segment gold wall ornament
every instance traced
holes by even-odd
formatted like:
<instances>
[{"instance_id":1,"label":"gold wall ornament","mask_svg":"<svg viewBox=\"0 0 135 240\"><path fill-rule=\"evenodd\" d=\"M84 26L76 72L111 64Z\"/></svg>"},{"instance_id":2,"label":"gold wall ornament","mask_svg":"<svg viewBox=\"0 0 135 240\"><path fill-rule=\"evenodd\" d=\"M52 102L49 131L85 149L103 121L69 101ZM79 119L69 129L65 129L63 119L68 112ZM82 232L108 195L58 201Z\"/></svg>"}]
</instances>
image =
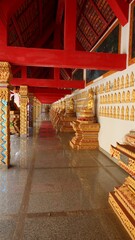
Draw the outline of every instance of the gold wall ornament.
<instances>
[{"instance_id":1,"label":"gold wall ornament","mask_svg":"<svg viewBox=\"0 0 135 240\"><path fill-rule=\"evenodd\" d=\"M117 108L117 112L116 116L119 120L120 116L120 107L118 106Z\"/></svg>"},{"instance_id":2,"label":"gold wall ornament","mask_svg":"<svg viewBox=\"0 0 135 240\"><path fill-rule=\"evenodd\" d=\"M105 95L105 104L107 104L107 95Z\"/></svg>"},{"instance_id":3,"label":"gold wall ornament","mask_svg":"<svg viewBox=\"0 0 135 240\"><path fill-rule=\"evenodd\" d=\"M135 116L135 110L134 106L131 107L130 120L133 121L135 120L134 114Z\"/></svg>"},{"instance_id":4,"label":"gold wall ornament","mask_svg":"<svg viewBox=\"0 0 135 240\"><path fill-rule=\"evenodd\" d=\"M122 103L126 102L125 101L125 91L123 91L122 94Z\"/></svg>"},{"instance_id":5,"label":"gold wall ornament","mask_svg":"<svg viewBox=\"0 0 135 240\"><path fill-rule=\"evenodd\" d=\"M125 120L129 120L129 107L127 105L126 109Z\"/></svg>"},{"instance_id":6,"label":"gold wall ornament","mask_svg":"<svg viewBox=\"0 0 135 240\"><path fill-rule=\"evenodd\" d=\"M105 86L106 92L105 90L106 93L110 91L110 87L109 82L106 82L106 88Z\"/></svg>"},{"instance_id":7,"label":"gold wall ornament","mask_svg":"<svg viewBox=\"0 0 135 240\"><path fill-rule=\"evenodd\" d=\"M134 85L134 79L135 77L133 72L131 72L130 77L130 87L133 87Z\"/></svg>"},{"instance_id":8,"label":"gold wall ornament","mask_svg":"<svg viewBox=\"0 0 135 240\"><path fill-rule=\"evenodd\" d=\"M28 96L28 87L26 86L21 86L20 89L20 104L21 102L20 107L20 135L25 136L27 136L27 112ZM35 103L36 105L37 107L37 102ZM37 110L36 113L37 115Z\"/></svg>"},{"instance_id":9,"label":"gold wall ornament","mask_svg":"<svg viewBox=\"0 0 135 240\"><path fill-rule=\"evenodd\" d=\"M114 93L114 103L117 103L117 93Z\"/></svg>"},{"instance_id":10,"label":"gold wall ornament","mask_svg":"<svg viewBox=\"0 0 135 240\"><path fill-rule=\"evenodd\" d=\"M124 76L122 76L121 79L120 84L120 88L123 89L124 87Z\"/></svg>"},{"instance_id":11,"label":"gold wall ornament","mask_svg":"<svg viewBox=\"0 0 135 240\"><path fill-rule=\"evenodd\" d=\"M124 115L124 106L122 106L121 109L121 118L123 121L125 116Z\"/></svg>"},{"instance_id":12,"label":"gold wall ornament","mask_svg":"<svg viewBox=\"0 0 135 240\"><path fill-rule=\"evenodd\" d=\"M125 87L128 88L129 86L129 75L127 73L126 78Z\"/></svg>"},{"instance_id":13,"label":"gold wall ornament","mask_svg":"<svg viewBox=\"0 0 135 240\"><path fill-rule=\"evenodd\" d=\"M134 102L135 102L135 89L133 89L132 92L131 101Z\"/></svg>"},{"instance_id":14,"label":"gold wall ornament","mask_svg":"<svg viewBox=\"0 0 135 240\"><path fill-rule=\"evenodd\" d=\"M102 96L100 96L100 104L102 104Z\"/></svg>"},{"instance_id":15,"label":"gold wall ornament","mask_svg":"<svg viewBox=\"0 0 135 240\"><path fill-rule=\"evenodd\" d=\"M130 91L128 90L126 94L126 102L130 102Z\"/></svg>"},{"instance_id":16,"label":"gold wall ornament","mask_svg":"<svg viewBox=\"0 0 135 240\"><path fill-rule=\"evenodd\" d=\"M117 81L117 85L116 89L119 90L120 88L120 78L118 77Z\"/></svg>"},{"instance_id":17,"label":"gold wall ornament","mask_svg":"<svg viewBox=\"0 0 135 240\"><path fill-rule=\"evenodd\" d=\"M12 78L11 67L9 63L7 62L0 62L0 84L5 83L9 83L9 82Z\"/></svg>"},{"instance_id":18,"label":"gold wall ornament","mask_svg":"<svg viewBox=\"0 0 135 240\"><path fill-rule=\"evenodd\" d=\"M104 91L104 84L100 84L100 91L99 89L100 93L101 95Z\"/></svg>"},{"instance_id":19,"label":"gold wall ornament","mask_svg":"<svg viewBox=\"0 0 135 240\"><path fill-rule=\"evenodd\" d=\"M106 109L106 117L109 117L109 105Z\"/></svg>"},{"instance_id":20,"label":"gold wall ornament","mask_svg":"<svg viewBox=\"0 0 135 240\"><path fill-rule=\"evenodd\" d=\"M121 93L119 91L117 101L119 103L121 103Z\"/></svg>"},{"instance_id":21,"label":"gold wall ornament","mask_svg":"<svg viewBox=\"0 0 135 240\"><path fill-rule=\"evenodd\" d=\"M110 94L108 94L108 104L110 104Z\"/></svg>"},{"instance_id":22,"label":"gold wall ornament","mask_svg":"<svg viewBox=\"0 0 135 240\"><path fill-rule=\"evenodd\" d=\"M99 86L97 86L96 89L97 94L99 94Z\"/></svg>"}]
</instances>

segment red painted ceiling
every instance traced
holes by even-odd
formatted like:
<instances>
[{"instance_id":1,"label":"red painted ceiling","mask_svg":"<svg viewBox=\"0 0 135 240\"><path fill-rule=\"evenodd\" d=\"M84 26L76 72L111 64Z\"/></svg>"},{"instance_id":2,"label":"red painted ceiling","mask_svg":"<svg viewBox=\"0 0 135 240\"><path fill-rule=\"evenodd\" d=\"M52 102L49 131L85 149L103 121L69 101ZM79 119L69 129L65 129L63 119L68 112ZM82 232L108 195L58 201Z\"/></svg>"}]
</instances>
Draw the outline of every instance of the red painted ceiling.
<instances>
[{"instance_id":1,"label":"red painted ceiling","mask_svg":"<svg viewBox=\"0 0 135 240\"><path fill-rule=\"evenodd\" d=\"M114 0L114 5L110 4L110 0L77 0L77 2L74 0L70 1L66 0L13 0L9 2L8 0L1 0L0 5L0 18L1 22L0 26L1 30L0 35L0 48L3 49L4 41L7 36L7 46L42 49L55 49L72 51L76 50L82 52L86 51L89 52L95 45L115 20L116 20L117 16L123 25L126 23L126 14L129 12L125 10L128 5L128 1L124 0ZM36 67L35 65L31 66L27 65L23 76L22 66L12 63L13 78L20 78L22 77L34 79L36 87L38 84L38 79L43 79L52 81L52 79L58 79L71 81L73 68L62 68L61 66L56 68L49 66ZM42 87L39 80L39 87ZM7 35L4 33L6 28ZM50 87L55 88L55 85ZM71 19L69 18L71 13ZM43 99L43 93L41 99ZM15 56L11 56L11 58ZM54 96L55 92L53 92ZM34 81L33 86L34 88Z\"/></svg>"}]
</instances>

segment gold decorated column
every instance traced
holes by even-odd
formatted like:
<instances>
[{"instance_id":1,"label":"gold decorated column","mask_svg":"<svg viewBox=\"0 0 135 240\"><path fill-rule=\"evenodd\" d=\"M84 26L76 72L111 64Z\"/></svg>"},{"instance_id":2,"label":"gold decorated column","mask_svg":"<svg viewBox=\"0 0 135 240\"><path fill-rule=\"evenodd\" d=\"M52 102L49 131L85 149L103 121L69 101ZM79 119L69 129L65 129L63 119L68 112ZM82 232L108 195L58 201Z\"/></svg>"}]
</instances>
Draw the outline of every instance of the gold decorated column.
<instances>
[{"instance_id":1,"label":"gold decorated column","mask_svg":"<svg viewBox=\"0 0 135 240\"><path fill-rule=\"evenodd\" d=\"M23 136L27 136L27 112L28 96L28 87L26 86L21 86L20 89L20 102L21 100L20 109L20 135Z\"/></svg>"},{"instance_id":2,"label":"gold decorated column","mask_svg":"<svg viewBox=\"0 0 135 240\"><path fill-rule=\"evenodd\" d=\"M36 120L36 97L34 97L33 100L33 124Z\"/></svg>"},{"instance_id":3,"label":"gold decorated column","mask_svg":"<svg viewBox=\"0 0 135 240\"><path fill-rule=\"evenodd\" d=\"M9 128L10 123L9 104L9 94L10 96L9 87L9 82L12 77L10 64L7 62L0 62L0 165L6 164L9 168L10 164L10 126Z\"/></svg>"},{"instance_id":4,"label":"gold decorated column","mask_svg":"<svg viewBox=\"0 0 135 240\"><path fill-rule=\"evenodd\" d=\"M34 100L33 99L34 97L32 93L29 93L29 127L33 127L33 102Z\"/></svg>"}]
</instances>

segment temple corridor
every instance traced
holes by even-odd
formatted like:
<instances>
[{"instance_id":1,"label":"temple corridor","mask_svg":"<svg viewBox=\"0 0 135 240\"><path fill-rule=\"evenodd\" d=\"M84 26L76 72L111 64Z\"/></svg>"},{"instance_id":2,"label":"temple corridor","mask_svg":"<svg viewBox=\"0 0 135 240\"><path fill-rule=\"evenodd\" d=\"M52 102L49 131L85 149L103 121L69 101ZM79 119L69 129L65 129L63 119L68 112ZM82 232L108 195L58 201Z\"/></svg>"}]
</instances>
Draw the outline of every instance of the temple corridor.
<instances>
[{"instance_id":1,"label":"temple corridor","mask_svg":"<svg viewBox=\"0 0 135 240\"><path fill-rule=\"evenodd\" d=\"M0 240L103 240L129 240L129 236L108 203L108 195L110 191L113 191L114 187L122 184L127 175L124 171L100 152L96 150L89 151L85 150L76 151L70 148L68 142L72 136L68 133L56 133L47 117L43 113L36 123L32 137L20 138L15 135L11 136L11 161L12 167L8 169L0 169Z\"/></svg>"}]
</instances>

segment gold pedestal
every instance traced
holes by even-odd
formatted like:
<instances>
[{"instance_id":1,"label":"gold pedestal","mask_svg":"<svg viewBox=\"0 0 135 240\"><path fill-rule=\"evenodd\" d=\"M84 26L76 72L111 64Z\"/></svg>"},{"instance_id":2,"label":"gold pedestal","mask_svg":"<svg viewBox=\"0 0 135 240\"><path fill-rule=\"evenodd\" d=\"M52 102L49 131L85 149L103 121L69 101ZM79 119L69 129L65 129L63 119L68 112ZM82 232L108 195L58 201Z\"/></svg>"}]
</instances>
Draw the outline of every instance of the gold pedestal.
<instances>
[{"instance_id":1,"label":"gold pedestal","mask_svg":"<svg viewBox=\"0 0 135 240\"><path fill-rule=\"evenodd\" d=\"M94 123L90 121L85 121L77 120L76 122L72 122L71 124L75 132L75 135L70 142L70 146L74 149L80 150L81 149L94 149L98 148L99 144L98 143L98 139L99 125L98 123Z\"/></svg>"},{"instance_id":2,"label":"gold pedestal","mask_svg":"<svg viewBox=\"0 0 135 240\"><path fill-rule=\"evenodd\" d=\"M61 123L60 132L74 132L72 125L70 124L71 122L76 120L75 113L66 113L64 117L62 119Z\"/></svg>"},{"instance_id":3,"label":"gold pedestal","mask_svg":"<svg viewBox=\"0 0 135 240\"><path fill-rule=\"evenodd\" d=\"M123 185L117 188L114 188L114 192L109 193L109 202L111 206L117 215L123 225L129 234L131 238L132 239L134 240L135 238L135 179L131 178L133 177L127 177Z\"/></svg>"},{"instance_id":4,"label":"gold pedestal","mask_svg":"<svg viewBox=\"0 0 135 240\"><path fill-rule=\"evenodd\" d=\"M114 188L114 192L109 193L109 202L111 206L117 215L123 225L133 240L135 239L135 149L134 147L127 144L121 144L117 143L117 147L111 146L111 155L117 159L119 164L130 176L128 176L125 180L124 184L120 187Z\"/></svg>"}]
</instances>

